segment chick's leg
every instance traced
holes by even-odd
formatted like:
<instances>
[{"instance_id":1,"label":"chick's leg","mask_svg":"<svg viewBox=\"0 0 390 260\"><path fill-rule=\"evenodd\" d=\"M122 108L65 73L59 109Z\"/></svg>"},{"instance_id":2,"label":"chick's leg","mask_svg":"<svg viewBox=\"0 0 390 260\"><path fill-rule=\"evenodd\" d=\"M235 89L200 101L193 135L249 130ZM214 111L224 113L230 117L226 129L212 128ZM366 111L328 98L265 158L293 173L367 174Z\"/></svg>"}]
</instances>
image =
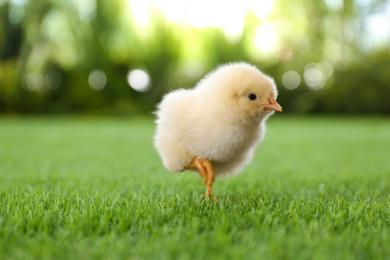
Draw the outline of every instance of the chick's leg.
<instances>
[{"instance_id":1,"label":"chick's leg","mask_svg":"<svg viewBox=\"0 0 390 260\"><path fill-rule=\"evenodd\" d=\"M198 158L194 158L193 160L188 167L189 168L194 168L198 169L199 172L204 181L204 185L207 185L207 191L205 195L206 199L209 195L212 199L213 197L213 192L212 187L213 183L215 180L215 174L211 162L207 160Z\"/></svg>"},{"instance_id":2,"label":"chick's leg","mask_svg":"<svg viewBox=\"0 0 390 260\"><path fill-rule=\"evenodd\" d=\"M208 184L208 177L207 170L204 166L201 159L195 158L193 160L188 167L189 168L193 168L198 169L199 173L203 179L204 186Z\"/></svg>"},{"instance_id":3,"label":"chick's leg","mask_svg":"<svg viewBox=\"0 0 390 260\"><path fill-rule=\"evenodd\" d=\"M207 189L206 198L208 193L212 199L213 196L213 192L212 187L213 183L215 180L215 174L213 168L213 167L210 161L206 160L204 162L204 167L206 168L208 175Z\"/></svg>"}]
</instances>

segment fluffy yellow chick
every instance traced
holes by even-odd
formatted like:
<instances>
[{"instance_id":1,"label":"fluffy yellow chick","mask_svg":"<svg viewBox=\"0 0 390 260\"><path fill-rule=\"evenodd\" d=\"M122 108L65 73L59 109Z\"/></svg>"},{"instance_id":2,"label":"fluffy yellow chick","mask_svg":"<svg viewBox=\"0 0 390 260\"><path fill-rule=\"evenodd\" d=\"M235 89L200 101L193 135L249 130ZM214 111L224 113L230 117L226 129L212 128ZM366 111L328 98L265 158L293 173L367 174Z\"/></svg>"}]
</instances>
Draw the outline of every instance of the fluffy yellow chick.
<instances>
[{"instance_id":1,"label":"fluffy yellow chick","mask_svg":"<svg viewBox=\"0 0 390 260\"><path fill-rule=\"evenodd\" d=\"M252 159L256 145L263 139L265 131L265 120L275 111L282 111L281 107L276 101L277 89L273 79L259 71L256 67L246 63L233 63L220 66L211 72L192 89L180 89L166 94L157 109L157 128L154 138L154 144L163 161L164 167L173 172L180 172L186 170L197 169L207 186L206 196L214 197L212 187L215 178L239 172Z\"/></svg>"}]
</instances>

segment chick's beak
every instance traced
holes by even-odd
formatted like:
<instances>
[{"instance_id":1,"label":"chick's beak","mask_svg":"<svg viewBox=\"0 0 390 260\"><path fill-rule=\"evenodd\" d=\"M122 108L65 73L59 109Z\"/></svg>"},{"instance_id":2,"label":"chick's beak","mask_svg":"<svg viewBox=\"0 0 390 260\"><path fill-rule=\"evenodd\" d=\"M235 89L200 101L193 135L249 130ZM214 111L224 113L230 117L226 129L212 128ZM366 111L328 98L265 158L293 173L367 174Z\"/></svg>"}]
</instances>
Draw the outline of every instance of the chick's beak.
<instances>
[{"instance_id":1,"label":"chick's beak","mask_svg":"<svg viewBox=\"0 0 390 260\"><path fill-rule=\"evenodd\" d=\"M282 111L282 107L278 104L274 98L269 98L268 101L269 99L269 104L268 104L264 106L264 110L268 110L277 111L281 112Z\"/></svg>"}]
</instances>

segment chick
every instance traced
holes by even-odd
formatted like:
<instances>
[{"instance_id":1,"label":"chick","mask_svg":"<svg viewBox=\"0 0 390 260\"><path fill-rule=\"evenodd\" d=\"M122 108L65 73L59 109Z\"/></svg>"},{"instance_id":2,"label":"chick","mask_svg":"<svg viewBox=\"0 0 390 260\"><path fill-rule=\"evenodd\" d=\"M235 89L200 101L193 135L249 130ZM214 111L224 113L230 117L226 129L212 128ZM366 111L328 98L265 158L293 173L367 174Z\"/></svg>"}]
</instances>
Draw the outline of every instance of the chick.
<instances>
[{"instance_id":1,"label":"chick","mask_svg":"<svg viewBox=\"0 0 390 260\"><path fill-rule=\"evenodd\" d=\"M282 107L276 102L277 89L273 79L259 71L256 67L246 63L234 63L221 66L207 75L193 89L180 89L166 94L161 102L157 107L156 116L157 129L154 138L154 144L163 161L164 167L173 172L180 172L186 170L198 170L207 188L205 197L213 197L212 185L216 177L220 177L237 173L252 159L257 144L263 139L265 131L265 120L275 111L282 111Z\"/></svg>"}]
</instances>

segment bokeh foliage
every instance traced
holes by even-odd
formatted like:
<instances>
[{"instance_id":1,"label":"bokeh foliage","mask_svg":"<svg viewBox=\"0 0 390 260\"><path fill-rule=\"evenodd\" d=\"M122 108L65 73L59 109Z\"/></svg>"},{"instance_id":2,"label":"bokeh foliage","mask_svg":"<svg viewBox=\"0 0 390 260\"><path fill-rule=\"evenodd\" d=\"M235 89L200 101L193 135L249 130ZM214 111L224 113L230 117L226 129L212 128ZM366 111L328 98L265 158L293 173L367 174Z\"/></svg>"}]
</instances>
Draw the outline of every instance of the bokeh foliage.
<instances>
[{"instance_id":1,"label":"bokeh foliage","mask_svg":"<svg viewBox=\"0 0 390 260\"><path fill-rule=\"evenodd\" d=\"M179 24L167 21L162 13L153 9L148 27L138 26L131 11L131 4L124 0L103 1L47 0L0 0L0 112L7 114L56 114L60 113L125 114L149 113L164 93L172 89L192 86L206 73L221 63L244 60L253 63L266 73L274 77L280 91L279 102L287 113L371 113L390 114L390 53L388 45L366 45L368 35L363 20L385 6L386 1L376 0L362 6L351 0L343 0L341 9L333 9L324 1L296 1L278 0L274 2L274 11L266 22L250 12L246 17L242 35L239 41L232 43L227 40L224 32L221 28L208 27L201 29L188 25ZM332 65L333 73L321 89L314 91L310 90L304 80L305 65L324 61ZM257 27L271 21L278 30L278 45L272 52L262 52L255 48L254 44ZM153 85L149 91L141 93L130 88L125 77L131 69L143 69L150 75ZM107 78L107 85L98 92L89 87L88 76L95 69L103 70ZM300 86L291 90L283 87L282 76L288 70L294 70L301 75ZM194 64L201 64L199 73L189 75L187 68ZM26 86L26 81L30 81L30 86Z\"/></svg>"}]
</instances>

